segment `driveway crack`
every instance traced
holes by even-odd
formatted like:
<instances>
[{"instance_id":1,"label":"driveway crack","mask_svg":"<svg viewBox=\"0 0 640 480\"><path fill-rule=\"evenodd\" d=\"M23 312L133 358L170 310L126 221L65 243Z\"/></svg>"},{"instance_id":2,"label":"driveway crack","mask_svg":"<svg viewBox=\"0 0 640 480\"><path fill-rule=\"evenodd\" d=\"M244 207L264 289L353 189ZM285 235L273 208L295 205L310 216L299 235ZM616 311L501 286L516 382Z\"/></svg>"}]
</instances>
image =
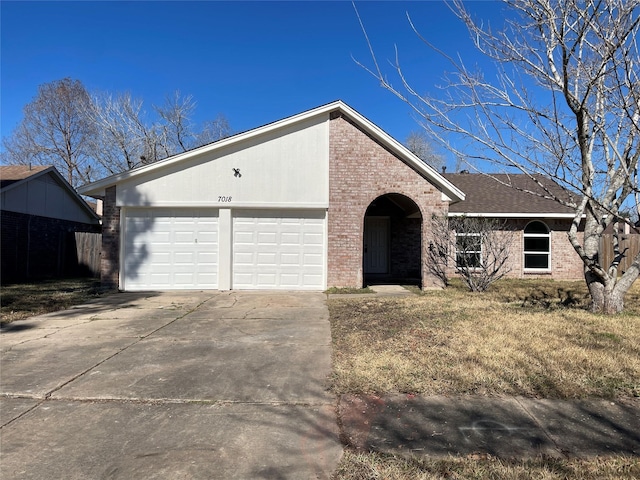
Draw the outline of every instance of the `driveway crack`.
<instances>
[{"instance_id":1,"label":"driveway crack","mask_svg":"<svg viewBox=\"0 0 640 480\"><path fill-rule=\"evenodd\" d=\"M570 458L566 453L561 447L553 438L540 421L537 418L518 397L514 397L514 399L518 404L544 434L557 451L566 458Z\"/></svg>"},{"instance_id":2,"label":"driveway crack","mask_svg":"<svg viewBox=\"0 0 640 480\"><path fill-rule=\"evenodd\" d=\"M148 333L140 336L133 342L121 348L111 355L110 355L71 378L56 387L45 394L44 399L48 399L56 392L103 364L107 361L113 358L135 345L146 339L152 335L174 323L199 309L199 308L213 297L209 297L204 300L183 314L162 325Z\"/></svg>"},{"instance_id":3,"label":"driveway crack","mask_svg":"<svg viewBox=\"0 0 640 480\"><path fill-rule=\"evenodd\" d=\"M71 325L56 327L54 331L47 333L43 335L32 338L30 338L14 344L3 351L7 353L12 351L15 347L24 345L31 342L43 339L47 339L69 328L72 328L90 323L96 320L97 314L88 319Z\"/></svg>"}]
</instances>

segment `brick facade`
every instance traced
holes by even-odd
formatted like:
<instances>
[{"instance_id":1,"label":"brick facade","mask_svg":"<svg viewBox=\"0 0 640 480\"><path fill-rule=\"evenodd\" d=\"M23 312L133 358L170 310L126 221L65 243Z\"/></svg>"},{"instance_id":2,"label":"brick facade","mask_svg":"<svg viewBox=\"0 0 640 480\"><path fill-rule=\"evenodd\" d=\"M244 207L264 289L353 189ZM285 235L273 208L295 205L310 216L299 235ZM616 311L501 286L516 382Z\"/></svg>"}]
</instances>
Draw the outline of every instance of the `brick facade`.
<instances>
[{"instance_id":1,"label":"brick facade","mask_svg":"<svg viewBox=\"0 0 640 480\"><path fill-rule=\"evenodd\" d=\"M440 280L429 272L427 251L433 239L430 224L431 215L447 215L449 205L443 201L440 189L342 113L336 111L330 115L329 128L329 206L327 216L327 287L360 287L364 285L364 251L365 217L383 216L389 218L388 278L395 282L416 279L423 288L442 286ZM105 189L101 266L102 285L113 287L119 287L120 263L120 208L116 206L116 186ZM557 279L574 279L582 277L582 264L568 241L566 233L570 225L568 220L543 220L551 230L551 272L547 274ZM511 259L512 277L536 276L523 270L523 230L529 220L515 219L509 222L515 230ZM386 207L380 207L378 199L386 201Z\"/></svg>"},{"instance_id":2,"label":"brick facade","mask_svg":"<svg viewBox=\"0 0 640 480\"><path fill-rule=\"evenodd\" d=\"M82 275L87 274L78 263L74 232L100 232L100 226L78 222L1 210L1 277L3 282L18 281L42 278L57 278Z\"/></svg>"},{"instance_id":3,"label":"brick facade","mask_svg":"<svg viewBox=\"0 0 640 480\"><path fill-rule=\"evenodd\" d=\"M440 190L343 116L333 113L329 128L329 185L327 287L338 286L362 287L363 283L363 235L365 213L372 202L382 195L397 193L410 198L418 206L423 220L430 218L433 213L441 214L446 213L448 205L442 201ZM427 228L428 222L421 221L421 257L420 274L423 287L438 285L438 280L429 274L425 261L429 235ZM392 253L391 262L395 261ZM397 268L392 263L391 269Z\"/></svg>"},{"instance_id":4,"label":"brick facade","mask_svg":"<svg viewBox=\"0 0 640 480\"><path fill-rule=\"evenodd\" d=\"M533 219L517 219L509 220L506 225L508 231L507 235L512 236L508 266L512 269L506 276L512 278L526 278L549 277L558 280L575 280L583 278L583 264L569 241L567 233L571 225L571 219L547 219L542 218L536 219L542 222L550 229L550 246L551 270L546 272L524 271L524 229ZM448 270L448 275L455 275L455 270L452 264ZM578 232L580 241L583 232Z\"/></svg>"},{"instance_id":5,"label":"brick facade","mask_svg":"<svg viewBox=\"0 0 640 480\"><path fill-rule=\"evenodd\" d=\"M103 226L102 245L101 268L101 281L103 286L111 288L115 288L119 287L120 238L120 207L116 206L116 185L105 189L105 197L103 201Z\"/></svg>"},{"instance_id":6,"label":"brick facade","mask_svg":"<svg viewBox=\"0 0 640 480\"><path fill-rule=\"evenodd\" d=\"M524 229L533 219L524 219L514 220L509 223L515 231L514 245L512 249L511 262L512 271L507 276L515 278L532 278L550 276L557 280L573 280L583 278L583 264L568 239L567 233L571 225L571 219L547 219L542 218L536 219L542 222L549 228L550 236L551 267L550 272L538 273L524 270Z\"/></svg>"}]
</instances>

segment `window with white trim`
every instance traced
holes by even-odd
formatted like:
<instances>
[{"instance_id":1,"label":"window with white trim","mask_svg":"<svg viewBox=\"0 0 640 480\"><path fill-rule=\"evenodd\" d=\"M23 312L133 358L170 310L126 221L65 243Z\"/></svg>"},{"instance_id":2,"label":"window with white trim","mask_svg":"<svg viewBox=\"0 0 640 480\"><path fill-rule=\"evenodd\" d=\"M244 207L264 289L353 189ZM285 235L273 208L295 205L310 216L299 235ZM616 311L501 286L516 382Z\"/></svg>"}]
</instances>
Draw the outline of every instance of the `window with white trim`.
<instances>
[{"instance_id":1,"label":"window with white trim","mask_svg":"<svg viewBox=\"0 0 640 480\"><path fill-rule=\"evenodd\" d=\"M547 271L551 269L550 254L550 232L547 226L542 221L532 221L524 228L524 270L545 270Z\"/></svg>"},{"instance_id":2,"label":"window with white trim","mask_svg":"<svg viewBox=\"0 0 640 480\"><path fill-rule=\"evenodd\" d=\"M460 268L478 268L481 266L482 252L482 238L480 233L456 233L456 266Z\"/></svg>"}]
</instances>

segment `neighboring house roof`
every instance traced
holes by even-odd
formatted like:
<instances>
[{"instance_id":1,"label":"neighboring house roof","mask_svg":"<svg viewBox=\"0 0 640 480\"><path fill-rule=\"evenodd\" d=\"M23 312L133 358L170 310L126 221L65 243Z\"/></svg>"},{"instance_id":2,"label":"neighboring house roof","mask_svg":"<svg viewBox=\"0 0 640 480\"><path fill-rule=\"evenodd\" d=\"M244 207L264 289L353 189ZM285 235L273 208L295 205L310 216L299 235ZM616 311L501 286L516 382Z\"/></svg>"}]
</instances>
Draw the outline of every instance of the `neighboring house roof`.
<instances>
[{"instance_id":1,"label":"neighboring house roof","mask_svg":"<svg viewBox=\"0 0 640 480\"><path fill-rule=\"evenodd\" d=\"M131 178L160 170L200 155L240 143L266 133L282 129L317 116L338 113L342 114L386 148L393 153L441 189L451 202L457 202L466 198L464 193L430 166L426 164L404 146L366 118L341 101L336 101L316 108L215 142L136 169L117 174L79 188L79 192L86 196L101 197L105 195L105 189Z\"/></svg>"},{"instance_id":2,"label":"neighboring house roof","mask_svg":"<svg viewBox=\"0 0 640 480\"><path fill-rule=\"evenodd\" d=\"M574 218L575 211L550 198L543 198L550 195L526 174L483 174L459 173L457 174L444 174L444 177L466 193L466 200L451 205L449 211L450 215L484 216L521 218L536 217L559 218ZM540 175L534 175L535 179L542 184L557 197L569 199L571 194L565 189L547 177Z\"/></svg>"},{"instance_id":3,"label":"neighboring house roof","mask_svg":"<svg viewBox=\"0 0 640 480\"><path fill-rule=\"evenodd\" d=\"M47 176L51 177L56 183L62 187L72 201L78 205L81 210L85 212L92 220L99 221L99 216L53 166L38 166L16 165L0 166L0 191L5 199L4 194L19 188L27 183L42 177ZM0 205L0 209L6 206Z\"/></svg>"},{"instance_id":4,"label":"neighboring house roof","mask_svg":"<svg viewBox=\"0 0 640 480\"><path fill-rule=\"evenodd\" d=\"M37 166L15 165L11 165L9 166L0 166L0 189L4 190L7 187L15 183L26 179L54 167L48 166Z\"/></svg>"}]
</instances>

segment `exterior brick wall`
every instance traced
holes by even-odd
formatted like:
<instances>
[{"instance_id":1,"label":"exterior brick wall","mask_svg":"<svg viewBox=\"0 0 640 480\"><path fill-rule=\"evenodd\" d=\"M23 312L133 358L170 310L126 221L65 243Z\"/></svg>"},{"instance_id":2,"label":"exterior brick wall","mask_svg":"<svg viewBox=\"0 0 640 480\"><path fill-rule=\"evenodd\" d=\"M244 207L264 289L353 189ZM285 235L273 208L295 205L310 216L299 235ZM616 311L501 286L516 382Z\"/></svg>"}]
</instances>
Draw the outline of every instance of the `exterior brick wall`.
<instances>
[{"instance_id":1,"label":"exterior brick wall","mask_svg":"<svg viewBox=\"0 0 640 480\"><path fill-rule=\"evenodd\" d=\"M98 225L26 214L1 210L1 274L2 282L18 281L41 278L57 278L87 274L78 263L75 241L74 232L100 232L100 226Z\"/></svg>"},{"instance_id":2,"label":"exterior brick wall","mask_svg":"<svg viewBox=\"0 0 640 480\"><path fill-rule=\"evenodd\" d=\"M551 265L551 272L542 272L524 271L524 229L531 219L513 219L506 224L507 228L512 230L505 234L512 235L510 250L509 265L511 270L506 276L510 278L524 278L551 277L557 280L575 280L583 278L583 264L568 239L567 233L571 225L571 220L565 219L548 219L540 218L539 220L546 224L550 231ZM453 265L447 270L450 275L456 274ZM578 232L580 241L583 232Z\"/></svg>"},{"instance_id":3,"label":"exterior brick wall","mask_svg":"<svg viewBox=\"0 0 640 480\"><path fill-rule=\"evenodd\" d=\"M544 220L551 231L551 251L552 273L553 278L561 280L581 279L584 278L584 269L583 262L575 251L568 238L567 234L571 225L571 221L567 220ZM583 233L578 231L578 240L582 242Z\"/></svg>"},{"instance_id":4,"label":"exterior brick wall","mask_svg":"<svg viewBox=\"0 0 640 480\"><path fill-rule=\"evenodd\" d=\"M116 185L106 189L103 204L103 228L102 245L101 268L101 282L103 286L110 288L119 288L120 226L120 207L116 207Z\"/></svg>"},{"instance_id":5,"label":"exterior brick wall","mask_svg":"<svg viewBox=\"0 0 640 480\"><path fill-rule=\"evenodd\" d=\"M524 229L531 219L522 219L513 221L512 224L517 234L517 239L512 256L512 270L508 276L519 278L532 278L548 276L558 280L574 280L583 278L583 264L568 239L567 233L571 225L571 220L565 219L547 219L542 218L536 219L541 221L550 229L551 269L550 273L537 273L524 270Z\"/></svg>"},{"instance_id":6,"label":"exterior brick wall","mask_svg":"<svg viewBox=\"0 0 640 480\"><path fill-rule=\"evenodd\" d=\"M431 183L344 117L334 113L330 121L329 174L328 246L328 287L361 287L363 283L363 241L364 219L367 208L379 196L392 193L399 193L410 198L418 205L423 219L429 219L434 212L441 214L447 211L448 205L441 200L441 192ZM427 222L422 221L421 276L423 287L439 285L438 280L429 274L425 263L428 240Z\"/></svg>"}]
</instances>

